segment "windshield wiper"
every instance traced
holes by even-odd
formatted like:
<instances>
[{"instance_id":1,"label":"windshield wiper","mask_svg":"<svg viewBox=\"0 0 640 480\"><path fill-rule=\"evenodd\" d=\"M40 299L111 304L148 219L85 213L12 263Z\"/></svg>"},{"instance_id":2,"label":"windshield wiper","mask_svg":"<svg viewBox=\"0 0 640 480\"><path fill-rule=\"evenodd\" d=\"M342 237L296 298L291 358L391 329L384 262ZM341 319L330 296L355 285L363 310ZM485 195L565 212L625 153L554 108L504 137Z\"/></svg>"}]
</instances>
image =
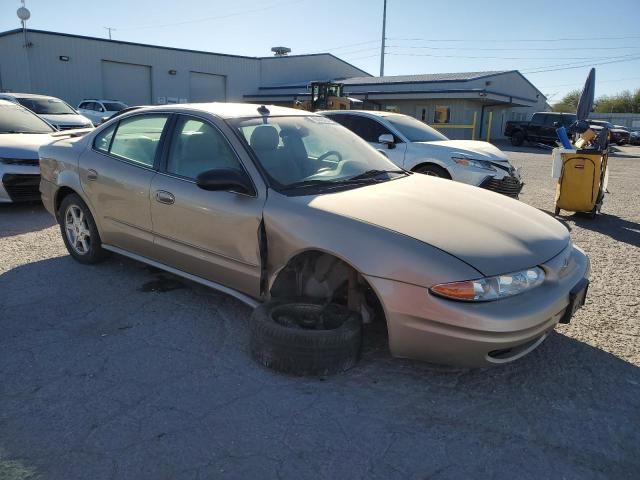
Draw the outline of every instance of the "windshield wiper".
<instances>
[{"instance_id":1,"label":"windshield wiper","mask_svg":"<svg viewBox=\"0 0 640 480\"><path fill-rule=\"evenodd\" d=\"M348 181L355 180L359 180L377 177L382 174L391 173L405 174L408 173L404 170L399 169L393 170L389 170L371 169L373 170L368 170L362 173L346 179Z\"/></svg>"}]
</instances>

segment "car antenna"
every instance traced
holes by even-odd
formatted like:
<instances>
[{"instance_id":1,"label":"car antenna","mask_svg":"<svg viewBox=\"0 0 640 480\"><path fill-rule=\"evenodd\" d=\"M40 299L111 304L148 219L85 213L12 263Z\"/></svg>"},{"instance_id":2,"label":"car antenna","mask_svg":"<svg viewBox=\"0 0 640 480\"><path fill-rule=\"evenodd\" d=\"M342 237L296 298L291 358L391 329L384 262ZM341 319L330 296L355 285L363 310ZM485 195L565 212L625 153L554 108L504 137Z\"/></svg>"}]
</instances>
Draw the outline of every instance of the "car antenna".
<instances>
[{"instance_id":1,"label":"car antenna","mask_svg":"<svg viewBox=\"0 0 640 480\"><path fill-rule=\"evenodd\" d=\"M268 115L270 112L268 108L264 105L262 105L256 110L261 114L266 116L263 119L263 123L267 124L267 120L266 115Z\"/></svg>"}]
</instances>

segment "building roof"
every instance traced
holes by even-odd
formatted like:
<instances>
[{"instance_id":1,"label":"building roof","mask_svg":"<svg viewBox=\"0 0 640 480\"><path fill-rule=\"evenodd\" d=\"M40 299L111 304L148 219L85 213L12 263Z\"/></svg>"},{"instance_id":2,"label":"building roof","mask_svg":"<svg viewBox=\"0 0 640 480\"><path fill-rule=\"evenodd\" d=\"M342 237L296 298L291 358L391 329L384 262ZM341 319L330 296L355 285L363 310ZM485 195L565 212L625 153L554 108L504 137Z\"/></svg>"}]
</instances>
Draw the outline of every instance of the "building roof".
<instances>
[{"instance_id":1,"label":"building roof","mask_svg":"<svg viewBox=\"0 0 640 480\"><path fill-rule=\"evenodd\" d=\"M483 71L481 72L438 73L432 74L402 75L393 76L371 77L356 77L347 79L343 81L344 85L366 85L383 84L406 83L429 83L452 82L457 82L473 80L511 72L512 71Z\"/></svg>"},{"instance_id":2,"label":"building roof","mask_svg":"<svg viewBox=\"0 0 640 480\"><path fill-rule=\"evenodd\" d=\"M299 54L297 55L273 56L263 56L257 57L220 53L208 51L188 49L141 43L110 39L58 32L48 31L44 30L28 29L28 33L34 33L91 40L117 44L156 48L166 50L186 52L237 58L256 60L274 60L301 57L328 56L332 57L341 62L352 67L366 75L370 75L367 72L336 56L330 53ZM23 30L21 28L0 32L0 37L16 34L22 34Z\"/></svg>"}]
</instances>

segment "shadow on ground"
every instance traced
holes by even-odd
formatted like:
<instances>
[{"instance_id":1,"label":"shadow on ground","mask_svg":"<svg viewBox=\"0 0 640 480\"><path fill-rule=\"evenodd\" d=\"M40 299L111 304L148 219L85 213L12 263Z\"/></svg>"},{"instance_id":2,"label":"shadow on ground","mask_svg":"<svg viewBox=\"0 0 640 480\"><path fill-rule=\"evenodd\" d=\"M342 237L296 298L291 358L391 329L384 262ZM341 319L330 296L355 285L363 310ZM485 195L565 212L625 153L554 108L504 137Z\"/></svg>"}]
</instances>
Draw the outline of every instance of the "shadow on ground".
<instances>
[{"instance_id":1,"label":"shadow on ground","mask_svg":"<svg viewBox=\"0 0 640 480\"><path fill-rule=\"evenodd\" d=\"M592 218L584 214L576 213L565 219L573 221L578 226L584 229L596 232L608 236L617 241L626 243L635 246L640 246L640 224L603 212Z\"/></svg>"},{"instance_id":2,"label":"shadow on ground","mask_svg":"<svg viewBox=\"0 0 640 480\"><path fill-rule=\"evenodd\" d=\"M31 202L20 204L0 204L0 238L23 234L47 228L55 224L55 220L45 209L42 203Z\"/></svg>"},{"instance_id":3,"label":"shadow on ground","mask_svg":"<svg viewBox=\"0 0 640 480\"><path fill-rule=\"evenodd\" d=\"M253 364L248 353L248 322L251 310L233 299L186 282L178 288L143 288L147 284L168 278L137 263L115 256L101 265L88 267L63 256L22 266L0 275L0 328L0 475L9 467L49 479L164 478L536 478L637 478L640 413L640 369L600 350L560 334L554 334L531 355L514 364L487 370L452 370L389 357L383 329L369 333L360 365L347 373L327 378L295 378L279 375Z\"/></svg>"}]
</instances>

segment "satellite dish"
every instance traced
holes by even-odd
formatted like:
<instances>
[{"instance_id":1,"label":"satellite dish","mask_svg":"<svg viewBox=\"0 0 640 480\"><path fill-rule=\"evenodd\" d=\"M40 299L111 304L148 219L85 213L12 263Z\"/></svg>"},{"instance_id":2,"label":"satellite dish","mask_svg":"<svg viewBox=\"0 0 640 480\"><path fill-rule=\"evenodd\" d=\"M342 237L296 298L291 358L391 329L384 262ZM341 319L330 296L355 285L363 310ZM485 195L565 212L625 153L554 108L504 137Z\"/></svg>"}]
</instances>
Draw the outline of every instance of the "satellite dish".
<instances>
[{"instance_id":1,"label":"satellite dish","mask_svg":"<svg viewBox=\"0 0 640 480\"><path fill-rule=\"evenodd\" d=\"M17 15L20 20L24 22L28 20L30 17L30 12L25 6L21 7L17 10Z\"/></svg>"}]
</instances>

